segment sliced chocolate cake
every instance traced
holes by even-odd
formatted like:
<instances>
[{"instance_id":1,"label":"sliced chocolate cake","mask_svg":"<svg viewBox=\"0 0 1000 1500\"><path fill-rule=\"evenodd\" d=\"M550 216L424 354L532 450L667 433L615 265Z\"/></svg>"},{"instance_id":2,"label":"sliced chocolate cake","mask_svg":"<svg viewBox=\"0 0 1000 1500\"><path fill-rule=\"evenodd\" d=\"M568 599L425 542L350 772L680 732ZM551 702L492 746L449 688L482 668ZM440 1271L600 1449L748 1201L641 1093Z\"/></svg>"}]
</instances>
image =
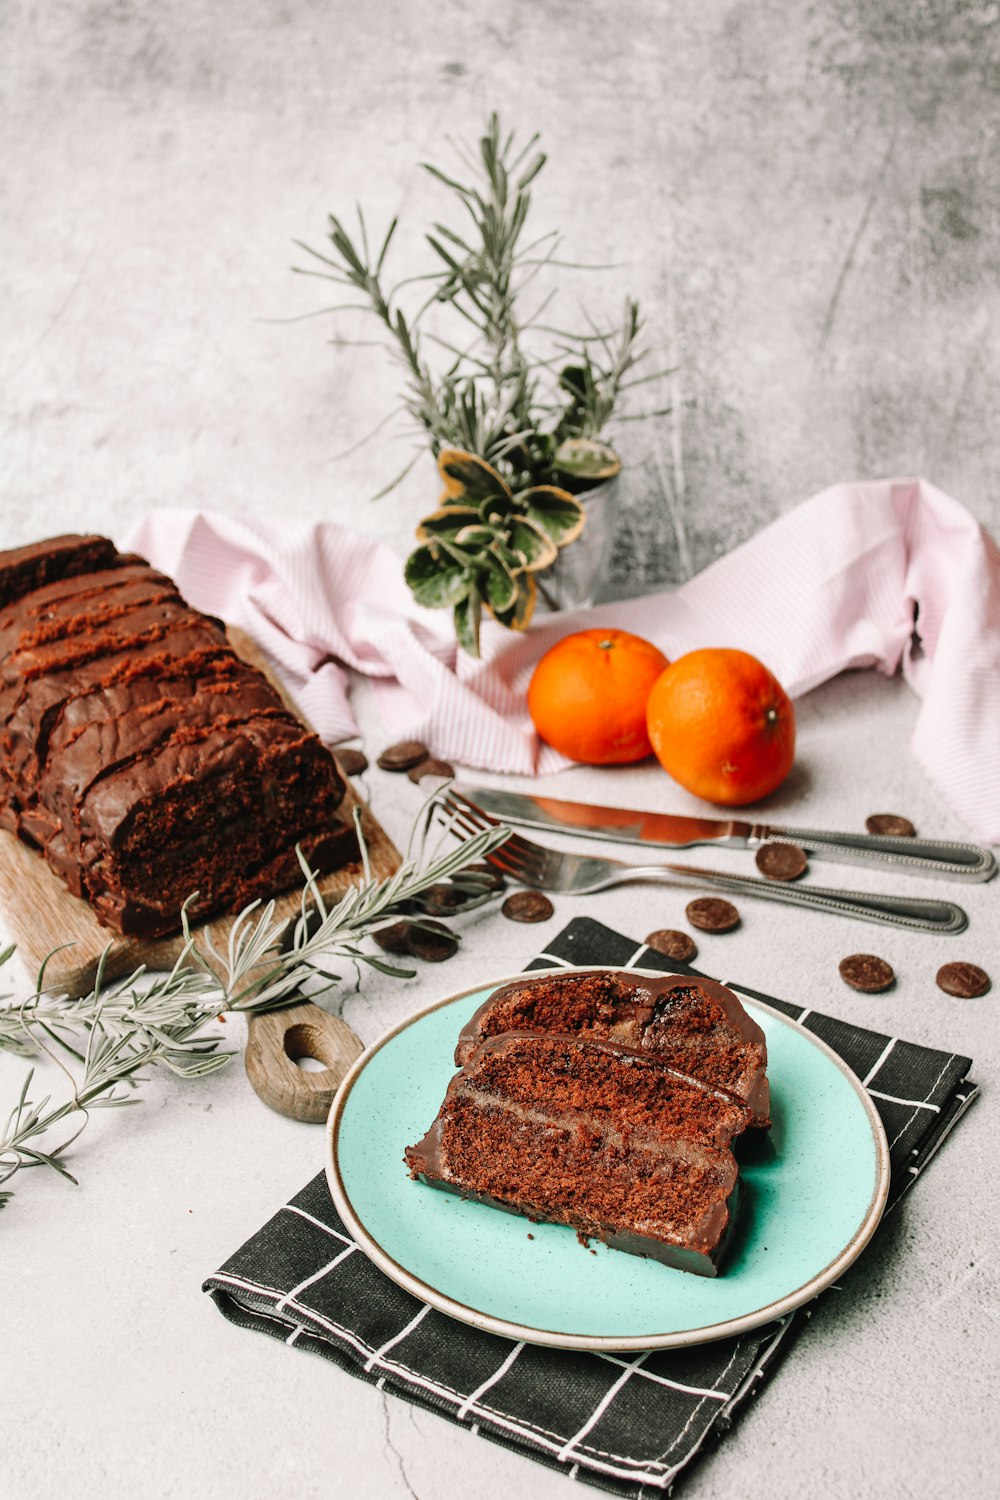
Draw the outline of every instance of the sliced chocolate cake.
<instances>
[{"instance_id":1,"label":"sliced chocolate cake","mask_svg":"<svg viewBox=\"0 0 1000 1500\"><path fill-rule=\"evenodd\" d=\"M51 581L60 580L135 560L119 553L110 540L99 536L69 534L0 553L0 608Z\"/></svg>"},{"instance_id":2,"label":"sliced chocolate cake","mask_svg":"<svg viewBox=\"0 0 1000 1500\"><path fill-rule=\"evenodd\" d=\"M677 1072L654 1056L590 1037L510 1031L491 1036L474 1049L450 1084L438 1116L423 1140L404 1153L410 1175L424 1183L534 1219L567 1225L610 1246L705 1276L716 1276L735 1222L739 1188L738 1170L730 1144L750 1121L750 1109L733 1094Z\"/></svg>"},{"instance_id":3,"label":"sliced chocolate cake","mask_svg":"<svg viewBox=\"0 0 1000 1500\"><path fill-rule=\"evenodd\" d=\"M146 638L134 638L109 655L97 655L82 665L69 664L24 682L9 717L0 716L0 825L19 830L18 812L29 805L40 773L46 762L50 734L54 732L68 706L82 696L166 674L189 672L199 682L202 672L219 662L236 660L218 624L206 617L194 617L192 622Z\"/></svg>"},{"instance_id":4,"label":"sliced chocolate cake","mask_svg":"<svg viewBox=\"0 0 1000 1500\"><path fill-rule=\"evenodd\" d=\"M337 868L357 854L354 829L336 814L345 790L332 757L289 711L262 674L235 655L220 622L188 606L169 578L100 537L63 537L0 555L0 823L37 847L74 893L88 898L100 920L122 932L158 937L179 928L181 904L195 891L194 917L234 909L300 881L296 844L318 871Z\"/></svg>"},{"instance_id":5,"label":"sliced chocolate cake","mask_svg":"<svg viewBox=\"0 0 1000 1500\"><path fill-rule=\"evenodd\" d=\"M605 969L564 974L547 972L517 980L493 993L462 1030L454 1058L462 1066L486 1037L510 1031L554 1032L611 1041L632 1049L647 1052L673 1068L738 1095L751 1108L751 1125L762 1128L770 1125L766 1042L761 1028L749 1017L734 992L710 980L683 976L665 976L653 979Z\"/></svg>"}]
</instances>

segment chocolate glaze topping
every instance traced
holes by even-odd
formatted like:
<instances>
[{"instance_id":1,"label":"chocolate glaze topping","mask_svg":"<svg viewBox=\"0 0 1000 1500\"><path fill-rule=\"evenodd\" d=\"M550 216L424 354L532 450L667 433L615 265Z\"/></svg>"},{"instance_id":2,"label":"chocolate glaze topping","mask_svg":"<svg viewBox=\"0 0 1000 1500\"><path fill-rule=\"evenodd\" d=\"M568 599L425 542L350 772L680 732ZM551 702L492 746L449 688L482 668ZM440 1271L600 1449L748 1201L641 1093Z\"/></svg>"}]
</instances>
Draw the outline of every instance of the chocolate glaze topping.
<instances>
[{"instance_id":1,"label":"chocolate glaze topping","mask_svg":"<svg viewBox=\"0 0 1000 1500\"><path fill-rule=\"evenodd\" d=\"M44 585L51 579L59 580L103 568L114 567L120 559L122 563L134 560L117 553L113 543L101 536L69 534L6 551L0 555L0 608Z\"/></svg>"},{"instance_id":2,"label":"chocolate glaze topping","mask_svg":"<svg viewBox=\"0 0 1000 1500\"><path fill-rule=\"evenodd\" d=\"M618 1248L704 1275L715 1275L732 1231L739 1194L738 1169L729 1146L751 1117L746 1104L728 1091L711 1087L664 1065L653 1056L614 1043L577 1036L534 1032L505 1032L485 1039L450 1083L439 1114L422 1140L405 1152L410 1175L430 1185L537 1220L563 1223ZM554 1158L550 1175L537 1171L548 1153ZM513 1156L502 1162L513 1141Z\"/></svg>"},{"instance_id":3,"label":"chocolate glaze topping","mask_svg":"<svg viewBox=\"0 0 1000 1500\"><path fill-rule=\"evenodd\" d=\"M461 1066L488 1035L508 1029L550 1029L542 1018L535 1027L530 1018L532 989L544 995L562 991L577 1011L571 1020L564 1011L559 1030L618 1041L635 1050L657 1050L657 1028L669 1024L673 1013L681 1021L685 1002L705 999L722 1014L725 1029L743 1046L743 1055L730 1086L752 1109L754 1125L763 1128L769 1124L769 1090L766 1073L767 1052L765 1035L732 991L712 980L680 975L649 977L597 969L566 973L546 971L514 981L491 994L461 1030L454 1061ZM581 982L596 981L605 989L601 998L581 997ZM504 1019L504 1009L523 999L512 1022ZM692 1051L686 1069L698 1077L697 1054Z\"/></svg>"},{"instance_id":4,"label":"chocolate glaze topping","mask_svg":"<svg viewBox=\"0 0 1000 1500\"><path fill-rule=\"evenodd\" d=\"M234 655L220 622L188 606L169 577L101 537L67 536L0 554L0 824L38 848L74 893L87 897L101 920L122 931L154 936L179 928L180 902L196 887L200 893L196 914L237 907L302 879L294 847L299 843L315 869L326 871L356 856L356 834L336 813L345 789L332 758L283 703L262 675Z\"/></svg>"}]
</instances>

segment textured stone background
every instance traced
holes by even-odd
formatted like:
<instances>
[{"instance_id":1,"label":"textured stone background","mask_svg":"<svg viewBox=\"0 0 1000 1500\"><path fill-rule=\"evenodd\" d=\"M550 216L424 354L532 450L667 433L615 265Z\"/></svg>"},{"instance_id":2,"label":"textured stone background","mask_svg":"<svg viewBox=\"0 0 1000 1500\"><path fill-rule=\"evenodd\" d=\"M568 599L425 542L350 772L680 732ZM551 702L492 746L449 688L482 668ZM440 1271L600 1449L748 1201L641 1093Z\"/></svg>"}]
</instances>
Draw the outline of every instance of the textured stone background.
<instances>
[{"instance_id":1,"label":"textured stone background","mask_svg":"<svg viewBox=\"0 0 1000 1500\"><path fill-rule=\"evenodd\" d=\"M3 114L0 346L3 351L3 539L37 536L36 507L72 526L108 524L146 507L180 502L343 519L404 546L435 489L424 464L387 501L364 503L409 457L408 439L380 436L351 457L335 459L396 404L397 376L381 348L330 348L332 336L373 336L354 314L281 322L326 305L332 287L289 275L297 236L321 247L328 207L345 214L361 198L374 226L403 215L392 266L401 277L426 266L420 230L452 206L415 163L449 158L444 135L473 136L491 105L543 137L551 159L536 192L537 229L562 228L569 257L618 264L612 272L560 273L558 316L574 322L581 293L596 316L615 314L626 290L637 293L673 376L648 404L673 406L670 417L624 427L626 509L613 564L619 589L684 577L806 495L836 480L922 472L999 529L995 432L1000 371L998 340L1000 6L959 0L819 0L813 4L622 0L612 6L545 0L511 4L394 0L376 5L252 0L229 6L186 0L134 3L7 0L1 19Z\"/></svg>"},{"instance_id":2,"label":"textured stone background","mask_svg":"<svg viewBox=\"0 0 1000 1500\"><path fill-rule=\"evenodd\" d=\"M436 494L429 464L377 506L364 503L407 459L406 443L379 440L334 461L396 403L395 374L379 348L330 348L333 331L358 332L350 318L280 322L324 306L326 287L290 275L295 237L321 245L325 212L364 200L373 226L403 214L394 265L402 277L424 266L419 231L447 202L414 163L444 156L444 133L469 136L493 105L544 136L551 160L537 194L537 228L562 227L570 256L623 263L613 273L565 276L557 306L568 321L582 289L595 315L612 314L632 289L673 365L670 419L625 427L627 521L617 538L616 587L633 589L686 575L804 496L835 480L923 472L1000 531L997 472L1000 6L948 0L817 0L813 3L473 1L148 0L5 0L0 7L0 547L72 527L123 529L146 507L177 502L344 521L406 547L414 521ZM199 1292L199 1282L318 1167L316 1135L259 1107L236 1066L203 1085L153 1080L145 1108L95 1119L74 1161L82 1187L34 1172L3 1219L8 1274L0 1348L3 1499L277 1495L438 1500L573 1499L565 1480L269 1341L225 1328ZM691 1500L761 1494L785 1500L993 1496L1000 1275L992 1184L996 1173L997 907L995 886L947 892L927 881L923 894L960 896L974 922L955 954L993 969L994 993L973 1005L947 1000L933 985L940 941L748 902L740 932L703 944L705 966L887 1031L973 1056L986 1094L870 1250L861 1274L829 1299L766 1394L685 1486ZM902 681L845 674L800 702L800 824L857 827L874 807L899 806L929 834L966 837L904 749L917 704ZM683 924L684 891L640 885L600 899L563 899L549 927L513 929L494 914L474 916L455 964L399 985L375 975L346 1012L365 1039L445 992L516 967L578 911L637 933ZM653 806L660 773L647 765L624 772L567 771L556 795ZM836 961L859 946L885 953L901 976L896 991L874 1000L844 990ZM400 846L421 799L407 780L373 771L372 800ZM0 1056L0 1099L16 1099L24 1064ZM361 683L361 723L380 749L376 711ZM43 1061L39 1091L65 1097L65 1079Z\"/></svg>"}]
</instances>

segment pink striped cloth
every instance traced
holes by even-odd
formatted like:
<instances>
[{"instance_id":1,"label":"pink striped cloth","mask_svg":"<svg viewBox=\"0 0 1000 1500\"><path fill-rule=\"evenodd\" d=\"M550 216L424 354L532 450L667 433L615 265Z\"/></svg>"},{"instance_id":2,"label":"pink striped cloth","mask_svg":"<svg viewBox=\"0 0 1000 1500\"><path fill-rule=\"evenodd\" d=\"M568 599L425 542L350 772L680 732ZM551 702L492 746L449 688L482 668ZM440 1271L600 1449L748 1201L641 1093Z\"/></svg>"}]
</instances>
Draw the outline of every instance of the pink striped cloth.
<instances>
[{"instance_id":1,"label":"pink striped cloth","mask_svg":"<svg viewBox=\"0 0 1000 1500\"><path fill-rule=\"evenodd\" d=\"M126 543L172 575L192 603L245 629L258 641L321 736L332 744L359 733L350 705L347 667L376 679L379 705L392 732L425 739L435 754L474 768L524 774L554 771L567 763L535 736L524 697L533 665L551 644L572 630L600 625L626 628L655 641L671 659L700 646L737 645L762 659L795 697L847 668L875 667L889 676L900 667L922 701L911 747L932 781L979 838L1000 843L1000 549L963 506L920 480L836 485L811 498L676 590L579 612L538 617L528 633L514 636L490 622L484 627L481 662L456 651L449 614L415 606L402 578L400 559L389 547L334 524L296 524L185 510L157 510L133 530Z\"/></svg>"}]
</instances>

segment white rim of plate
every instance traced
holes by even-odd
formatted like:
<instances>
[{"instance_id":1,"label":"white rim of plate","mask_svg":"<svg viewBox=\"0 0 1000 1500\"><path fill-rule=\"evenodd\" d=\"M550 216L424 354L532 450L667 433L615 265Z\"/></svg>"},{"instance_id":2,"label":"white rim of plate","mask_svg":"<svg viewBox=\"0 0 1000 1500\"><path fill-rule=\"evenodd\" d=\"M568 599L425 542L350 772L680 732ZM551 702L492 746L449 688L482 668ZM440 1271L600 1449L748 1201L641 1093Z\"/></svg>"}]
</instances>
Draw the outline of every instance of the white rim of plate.
<instances>
[{"instance_id":1,"label":"white rim of plate","mask_svg":"<svg viewBox=\"0 0 1000 1500\"><path fill-rule=\"evenodd\" d=\"M341 1083L330 1110L325 1131L325 1171L330 1192L340 1216L368 1258L394 1282L443 1313L478 1329L517 1341L577 1351L614 1352L664 1349L695 1346L744 1333L792 1312L824 1291L855 1261L868 1244L882 1216L890 1187L890 1154L884 1126L864 1085L838 1054L817 1035L764 1002L740 995L740 1001L769 1012L782 1023L800 1032L833 1062L857 1093L871 1128L876 1157L875 1185L867 1211L845 1248L821 1271L787 1295L752 1312L719 1323L672 1333L624 1337L612 1335L575 1335L523 1325L490 1315L452 1298L407 1270L375 1240L355 1211L339 1172L337 1153L339 1126L353 1086L375 1054L402 1032L435 1011L474 994L549 972L536 969L477 983L427 1005L386 1031L359 1057ZM558 974L605 971L644 978L662 978L664 971L603 965L559 966Z\"/></svg>"}]
</instances>

